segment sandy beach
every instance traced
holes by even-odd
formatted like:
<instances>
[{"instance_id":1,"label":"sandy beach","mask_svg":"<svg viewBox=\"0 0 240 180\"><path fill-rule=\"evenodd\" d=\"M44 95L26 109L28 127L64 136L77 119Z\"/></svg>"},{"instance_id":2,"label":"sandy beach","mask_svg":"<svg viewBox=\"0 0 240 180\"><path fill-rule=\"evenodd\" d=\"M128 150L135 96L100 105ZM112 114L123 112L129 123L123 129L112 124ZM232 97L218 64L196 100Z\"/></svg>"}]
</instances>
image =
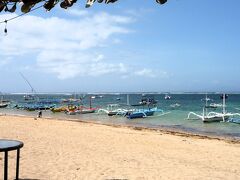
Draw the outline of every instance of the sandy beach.
<instances>
[{"instance_id":1,"label":"sandy beach","mask_svg":"<svg viewBox=\"0 0 240 180\"><path fill-rule=\"evenodd\" d=\"M0 116L0 139L15 139L24 142L24 146L21 150L20 171L20 179L27 179L95 179L180 179L240 179L240 144L227 142L222 140L195 137L193 136L187 137L168 134L163 132L144 130L141 131L122 127L114 127L90 123L77 122L48 119L36 119L28 117L6 116ZM15 156L16 152L9 152L9 179L14 179L15 169ZM3 176L3 152L0 155L0 180Z\"/></svg>"}]
</instances>

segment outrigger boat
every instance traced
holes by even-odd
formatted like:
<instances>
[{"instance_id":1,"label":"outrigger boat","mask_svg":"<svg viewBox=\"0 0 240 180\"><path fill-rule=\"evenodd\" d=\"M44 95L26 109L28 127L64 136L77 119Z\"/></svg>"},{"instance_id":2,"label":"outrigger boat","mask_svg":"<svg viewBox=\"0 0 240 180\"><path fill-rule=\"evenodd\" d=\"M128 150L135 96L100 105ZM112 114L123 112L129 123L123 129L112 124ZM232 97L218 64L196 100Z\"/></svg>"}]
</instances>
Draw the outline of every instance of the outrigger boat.
<instances>
[{"instance_id":1,"label":"outrigger boat","mask_svg":"<svg viewBox=\"0 0 240 180\"><path fill-rule=\"evenodd\" d=\"M208 108L210 108L208 104L207 95L206 98L206 102L204 108L203 106L203 111L202 115L192 112L189 113L187 119L194 119L189 117L194 116L198 118L196 119L200 119L204 122L221 122L221 121L225 122L229 121L230 117L239 116L240 116L240 114L238 113L227 113L226 110L226 97L227 97L224 93L224 95L220 97L224 97L223 98L222 113L214 112L208 112Z\"/></svg>"},{"instance_id":2,"label":"outrigger boat","mask_svg":"<svg viewBox=\"0 0 240 180\"><path fill-rule=\"evenodd\" d=\"M10 103L11 102L7 100L3 100L3 96L1 96L0 104L0 108L6 108Z\"/></svg>"},{"instance_id":3,"label":"outrigger boat","mask_svg":"<svg viewBox=\"0 0 240 180\"><path fill-rule=\"evenodd\" d=\"M168 113L163 113L163 110L157 108L156 104L159 102L152 97L146 97L148 98L144 98L138 103L140 104L134 105L130 105L133 106L142 106L142 109L136 109L130 112L127 112L125 116L129 119L144 118L152 116L157 112L161 112L161 115L164 115Z\"/></svg>"},{"instance_id":4,"label":"outrigger boat","mask_svg":"<svg viewBox=\"0 0 240 180\"><path fill-rule=\"evenodd\" d=\"M6 103L0 103L0 108L4 108L8 106L8 104Z\"/></svg>"},{"instance_id":5,"label":"outrigger boat","mask_svg":"<svg viewBox=\"0 0 240 180\"><path fill-rule=\"evenodd\" d=\"M128 112L126 115L126 116L128 119L143 118L150 116L153 116L155 112L154 108L151 109L151 108L147 109L139 109L135 111L131 112Z\"/></svg>"},{"instance_id":6,"label":"outrigger boat","mask_svg":"<svg viewBox=\"0 0 240 180\"><path fill-rule=\"evenodd\" d=\"M87 108L83 107L85 108L80 108L73 110L68 110L67 109L66 114L70 115L83 114L87 114L96 112L97 108Z\"/></svg>"},{"instance_id":7,"label":"outrigger boat","mask_svg":"<svg viewBox=\"0 0 240 180\"><path fill-rule=\"evenodd\" d=\"M67 111L68 107L66 106L60 106L62 107L58 107L54 108L56 107L50 109L53 113L62 112L63 112Z\"/></svg>"},{"instance_id":8,"label":"outrigger boat","mask_svg":"<svg viewBox=\"0 0 240 180\"><path fill-rule=\"evenodd\" d=\"M122 115L122 116L126 114L127 112L132 111L127 109L122 108L121 109L119 104L109 104L106 109L99 109L98 112L99 114L104 113L108 115L109 116Z\"/></svg>"},{"instance_id":9,"label":"outrigger boat","mask_svg":"<svg viewBox=\"0 0 240 180\"><path fill-rule=\"evenodd\" d=\"M130 106L140 106L151 105L155 105L159 102L153 98L142 98L140 102L137 104L133 104Z\"/></svg>"},{"instance_id":10,"label":"outrigger boat","mask_svg":"<svg viewBox=\"0 0 240 180\"><path fill-rule=\"evenodd\" d=\"M71 109L67 109L66 114L70 115L83 114L87 114L97 112L95 111L99 109L97 108L93 108L92 105L92 97L89 97L89 108L87 107L82 106L84 105L78 106L73 106L75 107Z\"/></svg>"},{"instance_id":11,"label":"outrigger boat","mask_svg":"<svg viewBox=\"0 0 240 180\"><path fill-rule=\"evenodd\" d=\"M130 112L128 112L125 116L129 119L144 118L150 117L153 116L161 116L171 113L169 112L164 112L163 110L156 107L152 107L154 108L142 109L138 109L134 111ZM156 114L157 113L159 114Z\"/></svg>"},{"instance_id":12,"label":"outrigger boat","mask_svg":"<svg viewBox=\"0 0 240 180\"><path fill-rule=\"evenodd\" d=\"M3 100L3 96L1 96L0 104L0 108L4 108L8 106L10 103L11 102L7 100Z\"/></svg>"},{"instance_id":13,"label":"outrigger boat","mask_svg":"<svg viewBox=\"0 0 240 180\"><path fill-rule=\"evenodd\" d=\"M75 109L69 110L66 111L66 114L70 115L83 114L87 114L97 112L95 111L99 108L89 108L82 106L79 107Z\"/></svg>"},{"instance_id":14,"label":"outrigger boat","mask_svg":"<svg viewBox=\"0 0 240 180\"><path fill-rule=\"evenodd\" d=\"M164 98L166 100L170 100L171 98L172 97L166 94Z\"/></svg>"},{"instance_id":15,"label":"outrigger boat","mask_svg":"<svg viewBox=\"0 0 240 180\"><path fill-rule=\"evenodd\" d=\"M26 104L18 104L14 106L15 108L20 109L26 110L28 111L43 110L49 110L54 108L55 104L49 104L33 103L28 103Z\"/></svg>"}]
</instances>

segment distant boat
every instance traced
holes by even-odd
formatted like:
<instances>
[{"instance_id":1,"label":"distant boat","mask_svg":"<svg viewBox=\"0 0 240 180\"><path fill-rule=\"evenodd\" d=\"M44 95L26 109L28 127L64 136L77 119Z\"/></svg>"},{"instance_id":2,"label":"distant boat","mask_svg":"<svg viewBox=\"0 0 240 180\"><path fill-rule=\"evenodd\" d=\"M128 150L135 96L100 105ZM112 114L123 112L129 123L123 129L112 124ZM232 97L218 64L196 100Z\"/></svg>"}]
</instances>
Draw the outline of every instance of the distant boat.
<instances>
[{"instance_id":1,"label":"distant boat","mask_svg":"<svg viewBox=\"0 0 240 180\"><path fill-rule=\"evenodd\" d=\"M71 94L73 95L69 98L66 98L61 100L62 103L74 103L81 102L84 97L77 97L80 95L75 94Z\"/></svg>"},{"instance_id":2,"label":"distant boat","mask_svg":"<svg viewBox=\"0 0 240 180\"><path fill-rule=\"evenodd\" d=\"M171 98L172 97L166 94L164 98L166 100L170 100Z\"/></svg>"},{"instance_id":3,"label":"distant boat","mask_svg":"<svg viewBox=\"0 0 240 180\"><path fill-rule=\"evenodd\" d=\"M68 103L81 102L82 99L68 98L70 99L64 99L63 98L62 103Z\"/></svg>"},{"instance_id":4,"label":"distant boat","mask_svg":"<svg viewBox=\"0 0 240 180\"><path fill-rule=\"evenodd\" d=\"M103 98L103 95L94 95L90 97L93 99L102 98Z\"/></svg>"},{"instance_id":5,"label":"distant boat","mask_svg":"<svg viewBox=\"0 0 240 180\"><path fill-rule=\"evenodd\" d=\"M175 104L171 104L170 107L173 108L177 108L181 106L180 104L176 103Z\"/></svg>"},{"instance_id":6,"label":"distant boat","mask_svg":"<svg viewBox=\"0 0 240 180\"><path fill-rule=\"evenodd\" d=\"M224 106L220 103L210 103L209 107L212 108L218 108Z\"/></svg>"},{"instance_id":7,"label":"distant boat","mask_svg":"<svg viewBox=\"0 0 240 180\"><path fill-rule=\"evenodd\" d=\"M159 102L153 98L149 97L145 97L143 98L142 98L140 102L137 104L133 104L130 106L144 106L149 105L147 106L154 105L155 105Z\"/></svg>"},{"instance_id":8,"label":"distant boat","mask_svg":"<svg viewBox=\"0 0 240 180\"><path fill-rule=\"evenodd\" d=\"M210 108L215 109L219 107L220 107L224 106L220 103L212 103L208 104L209 101L215 101L212 99L208 98L207 93L204 99L201 100L204 101L205 101L205 108Z\"/></svg>"},{"instance_id":9,"label":"distant boat","mask_svg":"<svg viewBox=\"0 0 240 180\"><path fill-rule=\"evenodd\" d=\"M0 108L4 108L7 107L10 102L6 100L3 100L3 96L1 96L0 104Z\"/></svg>"},{"instance_id":10,"label":"distant boat","mask_svg":"<svg viewBox=\"0 0 240 180\"><path fill-rule=\"evenodd\" d=\"M35 100L35 96L30 94L27 94L23 96L25 101Z\"/></svg>"}]
</instances>

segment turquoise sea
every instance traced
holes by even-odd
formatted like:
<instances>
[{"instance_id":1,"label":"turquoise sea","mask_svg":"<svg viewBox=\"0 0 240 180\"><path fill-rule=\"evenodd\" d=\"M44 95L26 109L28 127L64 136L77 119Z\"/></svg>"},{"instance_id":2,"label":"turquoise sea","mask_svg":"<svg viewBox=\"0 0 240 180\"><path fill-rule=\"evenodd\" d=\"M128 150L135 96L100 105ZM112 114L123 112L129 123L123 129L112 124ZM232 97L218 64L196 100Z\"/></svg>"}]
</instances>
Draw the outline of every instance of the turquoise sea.
<instances>
[{"instance_id":1,"label":"turquoise sea","mask_svg":"<svg viewBox=\"0 0 240 180\"><path fill-rule=\"evenodd\" d=\"M89 101L90 97L95 96L91 101L93 107L106 108L108 104L119 104L123 107L128 108L134 108L132 107L127 107L127 99L129 99L129 104L137 104L143 97L151 97L158 101L157 107L168 113L163 116L158 116L157 112L153 117L129 120L125 117L117 116L110 117L106 114L97 114L99 113L86 114L68 115L62 112L60 113L53 113L49 110L43 111L43 117L48 117L64 119L70 119L90 121L95 121L99 123L129 126L137 126L149 128L154 128L165 129L173 131L177 131L210 136L228 137L240 140L240 124L236 123L224 122L204 123L200 120L187 120L188 113L191 111L201 114L205 101L206 94L170 94L171 98L170 100L165 100L165 94L146 94L138 93L126 94L117 93L113 94L76 94L72 95L68 94L48 94L36 95L40 98L37 100L46 104L55 104L57 107L62 105L61 103L62 99L74 98L82 98L82 104L89 107ZM38 111L28 111L14 108L15 104L26 104L22 94L13 95L7 94L9 95L4 95L4 99L10 100L11 104L6 108L0 108L0 113L24 115L37 117ZM227 112L236 113L240 113L240 94L228 94L228 97L226 101L227 107L226 105ZM210 103L222 103L222 99L220 98L220 94L208 94L208 98L211 99ZM181 106L173 108L169 105L178 103ZM222 108L218 108L214 111L221 112Z\"/></svg>"}]
</instances>

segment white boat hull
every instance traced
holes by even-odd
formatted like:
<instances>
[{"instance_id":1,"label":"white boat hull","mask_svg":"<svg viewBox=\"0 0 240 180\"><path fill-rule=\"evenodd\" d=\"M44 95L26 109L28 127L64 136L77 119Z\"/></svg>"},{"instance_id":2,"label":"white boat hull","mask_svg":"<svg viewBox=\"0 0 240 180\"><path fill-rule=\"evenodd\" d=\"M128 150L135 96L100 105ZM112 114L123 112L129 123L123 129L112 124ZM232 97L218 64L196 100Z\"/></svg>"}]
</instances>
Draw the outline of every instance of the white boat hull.
<instances>
[{"instance_id":1,"label":"white boat hull","mask_svg":"<svg viewBox=\"0 0 240 180\"><path fill-rule=\"evenodd\" d=\"M226 116L217 116L207 117L203 118L203 122L216 122L225 121L229 119L229 116L225 115Z\"/></svg>"}]
</instances>

